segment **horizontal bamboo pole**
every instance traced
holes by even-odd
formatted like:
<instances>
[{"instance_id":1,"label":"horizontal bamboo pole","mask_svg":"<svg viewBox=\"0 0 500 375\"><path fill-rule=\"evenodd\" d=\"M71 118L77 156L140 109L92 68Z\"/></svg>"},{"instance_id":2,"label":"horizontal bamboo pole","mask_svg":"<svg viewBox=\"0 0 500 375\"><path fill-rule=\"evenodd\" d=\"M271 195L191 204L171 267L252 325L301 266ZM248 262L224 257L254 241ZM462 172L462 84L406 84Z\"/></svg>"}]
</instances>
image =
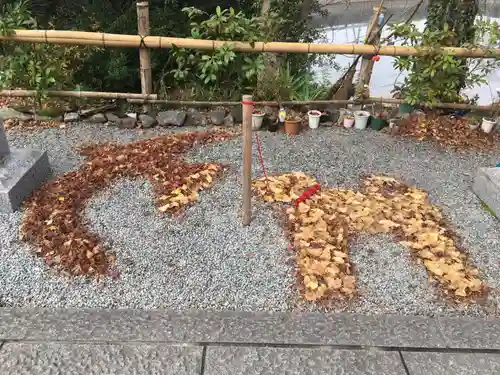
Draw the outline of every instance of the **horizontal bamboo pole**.
<instances>
[{"instance_id":1,"label":"horizontal bamboo pole","mask_svg":"<svg viewBox=\"0 0 500 375\"><path fill-rule=\"evenodd\" d=\"M103 92L81 91L48 91L47 96L52 97L61 97L84 98L91 98L114 99L134 99L143 101L144 100L157 100L157 95L155 94L146 95L146 94L125 93L113 92ZM0 97L36 97L36 90L0 90Z\"/></svg>"},{"instance_id":2,"label":"horizontal bamboo pole","mask_svg":"<svg viewBox=\"0 0 500 375\"><path fill-rule=\"evenodd\" d=\"M284 106L316 105L320 106L331 105L364 104L362 105L375 104L401 104L405 103L404 100L380 97L370 97L369 99L359 100L326 100L304 101L256 101L254 105L275 107ZM164 104L174 106L190 106L199 107L222 106L236 106L241 104L240 102L232 101L221 101L217 102L201 101L181 101L157 99L155 100L147 100L147 102L157 104ZM484 106L473 105L461 103L437 103L432 107L436 108L455 109L477 110L480 111L490 111L494 109L498 109L498 105L494 106L490 105ZM145 100L141 99L129 99L128 103L142 104ZM423 106L424 106L424 103L418 103Z\"/></svg>"},{"instance_id":3,"label":"horizontal bamboo pole","mask_svg":"<svg viewBox=\"0 0 500 375\"><path fill-rule=\"evenodd\" d=\"M144 43L148 48L170 48L174 45L180 48L185 48L207 50L213 50L226 44L231 45L235 51L244 52L272 52L277 53L281 52L304 53L322 53L356 55L369 55L410 56L422 54L416 47L402 46L376 46L364 44L324 44L289 42L257 42L253 44L237 41L219 41L153 36L143 37ZM114 34L106 33L54 30L16 30L11 36L0 36L0 40L7 40L21 42L78 45L89 45L103 47L122 47L139 48L141 44L141 37L137 35ZM500 57L500 49L487 50L482 48L470 49L454 47L446 47L442 49L450 54L463 57L474 57L491 58Z\"/></svg>"},{"instance_id":4,"label":"horizontal bamboo pole","mask_svg":"<svg viewBox=\"0 0 500 375\"><path fill-rule=\"evenodd\" d=\"M242 104L238 101L185 101L162 99L158 99L156 94L152 94L148 95L131 93L105 92L73 91L48 91L47 96L52 97L99 98L106 99L127 99L128 103L137 104L149 103L154 104L162 104L176 106L208 107L219 106L237 106ZM340 105L353 104L402 104L405 100L379 97L373 97L363 100L327 100L305 101L259 101L254 103L259 106L269 106L274 107L283 106L306 105L329 105L336 104ZM486 111L490 111L494 109L498 109L498 105L479 106L460 103L435 103L434 108L462 109ZM0 97L32 97L36 96L36 91L32 90L0 90Z\"/></svg>"}]
</instances>

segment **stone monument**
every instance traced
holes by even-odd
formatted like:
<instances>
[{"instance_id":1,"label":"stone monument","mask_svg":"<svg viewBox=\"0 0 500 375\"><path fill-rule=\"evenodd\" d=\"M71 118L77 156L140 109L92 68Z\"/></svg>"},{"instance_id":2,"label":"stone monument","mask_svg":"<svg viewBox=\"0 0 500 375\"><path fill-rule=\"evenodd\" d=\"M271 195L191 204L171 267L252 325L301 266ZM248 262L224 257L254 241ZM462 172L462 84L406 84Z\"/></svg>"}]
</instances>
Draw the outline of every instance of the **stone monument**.
<instances>
[{"instance_id":1,"label":"stone monument","mask_svg":"<svg viewBox=\"0 0 500 375\"><path fill-rule=\"evenodd\" d=\"M493 211L497 218L500 218L500 166L495 168L480 168L474 180L473 189L474 193Z\"/></svg>"},{"instance_id":2,"label":"stone monument","mask_svg":"<svg viewBox=\"0 0 500 375\"><path fill-rule=\"evenodd\" d=\"M47 153L42 151L28 148L14 148L10 149L6 136L3 124L3 120L0 117L0 213L11 213L18 209L24 200L45 181L50 172L50 168Z\"/></svg>"}]
</instances>

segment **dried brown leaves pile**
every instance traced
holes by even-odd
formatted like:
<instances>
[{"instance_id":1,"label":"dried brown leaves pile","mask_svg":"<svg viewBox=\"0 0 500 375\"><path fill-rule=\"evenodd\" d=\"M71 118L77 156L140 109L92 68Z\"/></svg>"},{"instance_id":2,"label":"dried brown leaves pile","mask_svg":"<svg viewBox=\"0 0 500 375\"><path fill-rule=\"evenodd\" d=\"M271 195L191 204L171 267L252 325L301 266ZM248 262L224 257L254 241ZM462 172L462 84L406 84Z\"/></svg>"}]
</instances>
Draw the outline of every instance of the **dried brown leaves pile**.
<instances>
[{"instance_id":1,"label":"dried brown leaves pile","mask_svg":"<svg viewBox=\"0 0 500 375\"><path fill-rule=\"evenodd\" d=\"M356 283L348 253L348 237L360 232L379 233L394 233L416 256L417 260L425 266L431 279L436 280L441 286L444 293L456 299L469 299L486 292L486 285L480 280L477 269L470 266L465 254L458 249L451 231L447 229L441 212L437 207L430 204L426 193L420 189L409 187L391 178L378 176L372 176L363 180L363 189L358 192L342 189L330 189L319 192L297 206L292 206L287 209L289 227L291 231L291 240L298 253L298 268L305 299L315 301L332 296L352 296L356 290ZM254 181L254 189L264 200L272 202L292 202L317 181L301 173L292 173L274 177L264 178Z\"/></svg>"},{"instance_id":2,"label":"dried brown leaves pile","mask_svg":"<svg viewBox=\"0 0 500 375\"><path fill-rule=\"evenodd\" d=\"M494 132L487 134L478 129L472 130L469 126L466 118L451 118L448 116L440 116L431 115L423 117L413 116L402 124L398 131L399 135L407 136L419 140L436 140L440 145L451 147L460 150L470 150L494 152L498 152L498 143L500 140L500 134Z\"/></svg>"},{"instance_id":3,"label":"dried brown leaves pile","mask_svg":"<svg viewBox=\"0 0 500 375\"><path fill-rule=\"evenodd\" d=\"M23 129L31 129L39 127L59 127L60 123L56 121L51 120L47 121L35 120L33 119L29 120L9 119L4 120L4 125L5 129L12 129L16 128Z\"/></svg>"},{"instance_id":4,"label":"dried brown leaves pile","mask_svg":"<svg viewBox=\"0 0 500 375\"><path fill-rule=\"evenodd\" d=\"M27 203L27 209L21 228L21 238L36 245L38 255L44 258L46 263L68 275L93 275L97 276L109 274L116 256L103 247L99 238L84 225L81 212L87 200L99 190L121 177L134 178L147 178L153 185L157 198L158 209L163 212L174 213L197 199L199 191L212 185L214 178L222 171L223 166L215 164L188 164L182 159L182 154L197 144L201 144L228 139L235 134L225 131L212 131L201 133L183 133L130 143L125 145L107 144L95 145L82 148L81 153L87 157L86 162L76 171L67 173L43 185Z\"/></svg>"}]
</instances>

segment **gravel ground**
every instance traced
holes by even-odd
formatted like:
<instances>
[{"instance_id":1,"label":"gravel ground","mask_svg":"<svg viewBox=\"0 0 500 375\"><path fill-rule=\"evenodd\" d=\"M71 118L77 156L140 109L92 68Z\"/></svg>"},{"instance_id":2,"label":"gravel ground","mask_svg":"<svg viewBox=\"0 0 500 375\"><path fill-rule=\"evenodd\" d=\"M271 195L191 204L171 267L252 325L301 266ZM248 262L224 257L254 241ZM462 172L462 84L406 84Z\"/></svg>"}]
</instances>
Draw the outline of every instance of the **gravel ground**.
<instances>
[{"instance_id":1,"label":"gravel ground","mask_svg":"<svg viewBox=\"0 0 500 375\"><path fill-rule=\"evenodd\" d=\"M187 158L194 161L217 161L231 164L230 170L212 190L203 193L199 202L187 210L181 218L162 219L154 210L151 187L147 181L121 180L89 202L85 215L89 224L116 252L121 275L119 281L107 280L101 285L83 278L69 281L56 276L17 239L21 214L0 215L0 304L11 306L168 308L176 309L201 308L221 310L315 310L299 299L295 287L293 263L286 250L287 242L280 225L269 207L255 204L252 225L243 229L239 223L241 156L241 138L196 149ZM500 287L500 228L497 221L483 209L470 188L477 167L496 165L497 157L485 154L461 153L441 149L432 144L401 139L370 131L321 128L292 138L265 132L260 132L268 173L302 171L316 176L321 183L336 186L355 188L361 175L368 173L385 173L427 190L433 202L442 207L453 227L460 235L473 263L479 267L486 282L493 288ZM434 315L493 315L500 298L493 293L486 306L455 306L445 302L427 279L424 269L409 259L408 251L384 235L372 236L363 235L351 241L351 254L358 276L360 298L346 305L334 305L330 309L372 314L387 313ZM75 145L98 140L125 142L167 133L166 129L140 130L123 130L95 125L79 125L63 129L46 129L33 133L9 133L10 147L30 145L47 149L56 175L74 168L82 161L74 152ZM254 174L262 175L255 151Z\"/></svg>"}]
</instances>

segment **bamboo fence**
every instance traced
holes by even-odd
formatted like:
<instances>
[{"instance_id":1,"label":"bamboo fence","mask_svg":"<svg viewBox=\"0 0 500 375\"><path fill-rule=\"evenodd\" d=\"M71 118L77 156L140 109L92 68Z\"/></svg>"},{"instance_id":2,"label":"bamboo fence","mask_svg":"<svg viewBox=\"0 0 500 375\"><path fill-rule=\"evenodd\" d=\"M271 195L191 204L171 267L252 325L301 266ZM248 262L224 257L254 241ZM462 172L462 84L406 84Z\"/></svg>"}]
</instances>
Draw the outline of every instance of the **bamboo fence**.
<instances>
[{"instance_id":1,"label":"bamboo fence","mask_svg":"<svg viewBox=\"0 0 500 375\"><path fill-rule=\"evenodd\" d=\"M79 91L78 91L47 91L47 97L70 98L83 98L106 99L124 99L133 100L133 99L140 100L142 104L144 101L149 102L153 102L158 99L157 94L142 94L130 93L108 92ZM35 90L0 90L0 97L35 97L37 93Z\"/></svg>"},{"instance_id":2,"label":"bamboo fence","mask_svg":"<svg viewBox=\"0 0 500 375\"><path fill-rule=\"evenodd\" d=\"M404 46L377 46L365 44L324 44L289 42L261 42L249 43L238 41L221 41L155 36L146 36L118 34L74 31L48 30L15 30L13 34L8 36L0 36L0 40L33 43L44 43L74 45L89 45L103 47L120 47L139 48L145 46L149 48L170 48L175 45L180 48L185 48L205 50L212 50L227 45L231 45L235 51L244 52L307 53L365 55L412 56L421 54L426 52L414 47ZM481 48L472 49L453 47L443 47L444 51L455 56L481 58L495 58L500 57L500 49L489 50Z\"/></svg>"},{"instance_id":3,"label":"bamboo fence","mask_svg":"<svg viewBox=\"0 0 500 375\"><path fill-rule=\"evenodd\" d=\"M184 101L178 100L158 99L157 94L146 94L107 92L71 91L48 91L47 95L50 97L65 98L63 97L74 98L113 99L124 99L133 104L141 104L145 103L156 104L161 104L169 106L204 107L223 106L229 107L241 105L241 101ZM255 104L259 106L268 106L272 107L287 106L314 105L322 106L335 105L360 104L403 104L404 100L380 97L370 97L369 99L359 100L325 100L303 101L256 101ZM483 106L458 103L436 103L433 107L437 108L460 109L487 111L498 109L498 105L491 105ZM32 97L36 96L36 91L32 90L0 90L0 97Z\"/></svg>"},{"instance_id":4,"label":"bamboo fence","mask_svg":"<svg viewBox=\"0 0 500 375\"><path fill-rule=\"evenodd\" d=\"M141 91L144 94L151 94L153 91L152 78L151 61L149 49L142 46L139 50L140 64L140 69ZM148 1L143 1L136 4L137 10L138 34L144 36L148 36L150 31L149 12L149 5ZM143 110L148 113L151 112L151 108L150 104L143 104Z\"/></svg>"},{"instance_id":5,"label":"bamboo fence","mask_svg":"<svg viewBox=\"0 0 500 375\"><path fill-rule=\"evenodd\" d=\"M393 104L395 105L404 104L405 100L380 97L369 97L371 98L360 100L324 100L302 101L254 101L255 105L260 106L280 107L281 106L307 106L316 105L320 106L358 104L368 105L373 104ZM149 103L162 104L174 106L211 107L209 106L236 106L241 105L241 102L235 101L221 101L217 102L203 101L185 101L158 99L151 100L135 99L130 98L127 102L137 104L147 101ZM482 111L490 111L498 109L498 105L474 105L463 103L438 103L433 104L432 108L453 109L458 109ZM425 103L421 102L416 105L425 106Z\"/></svg>"}]
</instances>

